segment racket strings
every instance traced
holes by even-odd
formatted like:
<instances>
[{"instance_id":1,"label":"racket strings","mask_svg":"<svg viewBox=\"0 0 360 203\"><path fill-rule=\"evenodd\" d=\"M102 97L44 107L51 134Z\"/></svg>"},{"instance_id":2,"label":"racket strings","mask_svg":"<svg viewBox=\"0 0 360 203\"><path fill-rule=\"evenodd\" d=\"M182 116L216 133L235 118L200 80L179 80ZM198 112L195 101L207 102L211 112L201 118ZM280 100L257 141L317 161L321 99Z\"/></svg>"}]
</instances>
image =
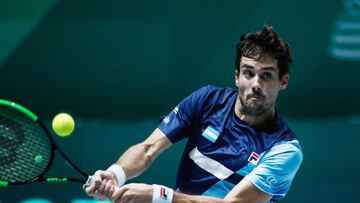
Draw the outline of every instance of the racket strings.
<instances>
[{"instance_id":1,"label":"racket strings","mask_svg":"<svg viewBox=\"0 0 360 203\"><path fill-rule=\"evenodd\" d=\"M51 143L43 128L38 123L19 111L10 107L4 106L0 106L0 180L11 182L23 182L27 180L30 180L38 176L46 169L51 157Z\"/></svg>"}]
</instances>

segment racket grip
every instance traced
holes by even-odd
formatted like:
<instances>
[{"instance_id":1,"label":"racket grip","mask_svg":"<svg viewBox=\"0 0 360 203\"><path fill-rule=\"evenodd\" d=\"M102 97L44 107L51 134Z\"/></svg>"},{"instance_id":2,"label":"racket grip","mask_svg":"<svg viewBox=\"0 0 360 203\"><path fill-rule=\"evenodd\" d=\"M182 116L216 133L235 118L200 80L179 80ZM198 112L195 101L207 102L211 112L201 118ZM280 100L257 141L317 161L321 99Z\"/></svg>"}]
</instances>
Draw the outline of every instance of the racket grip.
<instances>
[{"instance_id":1,"label":"racket grip","mask_svg":"<svg viewBox=\"0 0 360 203\"><path fill-rule=\"evenodd\" d=\"M84 186L87 187L89 187L92 183L93 181L92 176L88 176L87 180L86 181Z\"/></svg>"}]
</instances>

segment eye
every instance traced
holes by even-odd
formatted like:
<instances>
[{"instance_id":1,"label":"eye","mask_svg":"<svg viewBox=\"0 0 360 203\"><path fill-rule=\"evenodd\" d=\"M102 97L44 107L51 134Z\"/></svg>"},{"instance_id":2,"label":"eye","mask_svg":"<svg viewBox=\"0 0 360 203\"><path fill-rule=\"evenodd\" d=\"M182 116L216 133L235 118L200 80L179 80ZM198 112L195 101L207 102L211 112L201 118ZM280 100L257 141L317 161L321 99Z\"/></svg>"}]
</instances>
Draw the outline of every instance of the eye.
<instances>
[{"instance_id":1,"label":"eye","mask_svg":"<svg viewBox=\"0 0 360 203\"><path fill-rule=\"evenodd\" d=\"M254 77L254 73L248 70L245 70L242 72L245 77L248 78Z\"/></svg>"},{"instance_id":2,"label":"eye","mask_svg":"<svg viewBox=\"0 0 360 203\"><path fill-rule=\"evenodd\" d=\"M262 78L266 80L270 79L274 76L269 72L266 72L262 74Z\"/></svg>"}]
</instances>

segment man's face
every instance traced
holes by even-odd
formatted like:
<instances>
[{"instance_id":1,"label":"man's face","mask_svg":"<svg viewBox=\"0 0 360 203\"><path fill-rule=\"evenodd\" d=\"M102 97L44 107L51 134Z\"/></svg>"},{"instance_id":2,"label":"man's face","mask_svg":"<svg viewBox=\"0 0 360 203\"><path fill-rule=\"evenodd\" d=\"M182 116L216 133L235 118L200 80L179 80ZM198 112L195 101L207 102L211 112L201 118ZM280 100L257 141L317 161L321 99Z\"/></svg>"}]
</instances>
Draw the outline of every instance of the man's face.
<instances>
[{"instance_id":1,"label":"man's face","mask_svg":"<svg viewBox=\"0 0 360 203\"><path fill-rule=\"evenodd\" d=\"M274 107L278 94L280 90L285 89L288 81L288 74L284 75L280 80L279 75L279 70L277 60L269 55L265 55L260 59L258 60L242 56L240 64L240 72L236 71L235 77L239 92L238 98L241 105L239 110L244 113L250 115L256 116L261 114L267 110Z\"/></svg>"}]
</instances>

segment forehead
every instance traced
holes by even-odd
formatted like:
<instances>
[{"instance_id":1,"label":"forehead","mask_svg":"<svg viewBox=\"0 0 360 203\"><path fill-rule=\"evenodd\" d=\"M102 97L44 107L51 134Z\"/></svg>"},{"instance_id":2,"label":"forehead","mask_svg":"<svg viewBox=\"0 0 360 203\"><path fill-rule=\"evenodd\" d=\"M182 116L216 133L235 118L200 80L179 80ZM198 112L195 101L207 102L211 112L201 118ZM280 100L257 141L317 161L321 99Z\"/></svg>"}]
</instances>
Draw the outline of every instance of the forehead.
<instances>
[{"instance_id":1,"label":"forehead","mask_svg":"<svg viewBox=\"0 0 360 203\"><path fill-rule=\"evenodd\" d=\"M269 55L264 55L264 56L258 59L251 58L243 56L241 57L240 66L241 67L245 66L246 67L252 67L256 69L256 70L260 70L266 68L272 68L276 71L278 71L278 65L277 60L273 57Z\"/></svg>"}]
</instances>

